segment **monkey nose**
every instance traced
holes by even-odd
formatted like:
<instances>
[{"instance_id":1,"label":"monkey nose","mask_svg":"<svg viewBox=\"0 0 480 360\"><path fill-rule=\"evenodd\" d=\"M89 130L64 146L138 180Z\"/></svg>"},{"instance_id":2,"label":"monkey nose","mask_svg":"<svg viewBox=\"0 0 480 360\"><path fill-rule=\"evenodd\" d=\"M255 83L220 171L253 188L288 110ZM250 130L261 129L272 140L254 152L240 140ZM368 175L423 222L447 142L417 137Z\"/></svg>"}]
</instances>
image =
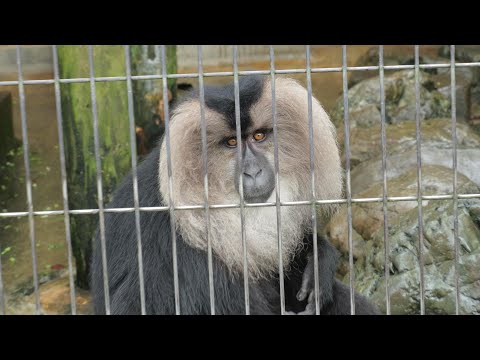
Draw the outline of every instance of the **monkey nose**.
<instances>
[{"instance_id":1,"label":"monkey nose","mask_svg":"<svg viewBox=\"0 0 480 360\"><path fill-rule=\"evenodd\" d=\"M254 180L262 173L262 169L260 168L256 168L252 169L248 169L244 170L243 174L248 177L252 178Z\"/></svg>"}]
</instances>

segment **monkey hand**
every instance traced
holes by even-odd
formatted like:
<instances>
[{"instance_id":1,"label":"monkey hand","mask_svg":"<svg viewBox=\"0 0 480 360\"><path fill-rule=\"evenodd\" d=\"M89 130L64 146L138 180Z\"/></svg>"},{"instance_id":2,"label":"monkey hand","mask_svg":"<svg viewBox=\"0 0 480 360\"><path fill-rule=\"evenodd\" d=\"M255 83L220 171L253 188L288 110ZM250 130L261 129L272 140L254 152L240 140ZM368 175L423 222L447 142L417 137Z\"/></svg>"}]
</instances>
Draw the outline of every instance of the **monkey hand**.
<instances>
[{"instance_id":1,"label":"monkey hand","mask_svg":"<svg viewBox=\"0 0 480 360\"><path fill-rule=\"evenodd\" d=\"M303 301L307 299L307 304L305 310L297 313L290 311L285 312L286 315L316 315L315 287L314 274L314 264L313 255L310 254L308 258L308 262L304 270L302 277L302 283L301 287L296 296L298 301ZM320 310L323 304L322 292L320 287L319 295L320 299L319 300Z\"/></svg>"},{"instance_id":2,"label":"monkey hand","mask_svg":"<svg viewBox=\"0 0 480 360\"><path fill-rule=\"evenodd\" d=\"M321 311L322 307L333 301L333 288L335 280L335 276L338 253L333 246L329 243L327 239L323 237L318 237L318 273L319 287L318 296L319 310ZM307 264L302 275L302 282L301 287L296 296L298 301L302 301L307 300L307 304L305 310L297 314L300 315L311 315L316 314L315 278L314 257L313 253L309 253L307 260Z\"/></svg>"},{"instance_id":3,"label":"monkey hand","mask_svg":"<svg viewBox=\"0 0 480 360\"><path fill-rule=\"evenodd\" d=\"M315 285L314 262L313 256L311 253L308 258L308 262L304 270L302 278L302 283L301 287L296 296L298 301L303 301L307 299L307 303L306 307L304 311L298 313L298 315L316 315L315 289ZM322 295L319 290L320 302L320 310L322 306Z\"/></svg>"}]
</instances>

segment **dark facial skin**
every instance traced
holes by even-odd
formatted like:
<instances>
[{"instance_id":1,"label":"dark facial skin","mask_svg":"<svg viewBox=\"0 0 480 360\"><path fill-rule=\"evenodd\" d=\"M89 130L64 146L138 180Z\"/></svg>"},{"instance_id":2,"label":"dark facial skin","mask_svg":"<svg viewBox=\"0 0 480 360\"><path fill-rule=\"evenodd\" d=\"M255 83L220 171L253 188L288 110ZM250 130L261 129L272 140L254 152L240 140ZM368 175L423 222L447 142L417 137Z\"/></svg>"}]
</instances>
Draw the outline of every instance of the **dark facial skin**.
<instances>
[{"instance_id":1,"label":"dark facial skin","mask_svg":"<svg viewBox=\"0 0 480 360\"><path fill-rule=\"evenodd\" d=\"M262 129L247 135L242 141L242 164L240 167L237 161L235 177L235 183L237 191L239 191L239 176L242 175L244 200L250 203L259 203L267 201L274 189L275 185L275 176L273 168L269 162L265 155L266 151L266 143L271 140L271 131L267 129ZM227 138L226 146L231 148L236 151L236 146L229 146Z\"/></svg>"}]
</instances>

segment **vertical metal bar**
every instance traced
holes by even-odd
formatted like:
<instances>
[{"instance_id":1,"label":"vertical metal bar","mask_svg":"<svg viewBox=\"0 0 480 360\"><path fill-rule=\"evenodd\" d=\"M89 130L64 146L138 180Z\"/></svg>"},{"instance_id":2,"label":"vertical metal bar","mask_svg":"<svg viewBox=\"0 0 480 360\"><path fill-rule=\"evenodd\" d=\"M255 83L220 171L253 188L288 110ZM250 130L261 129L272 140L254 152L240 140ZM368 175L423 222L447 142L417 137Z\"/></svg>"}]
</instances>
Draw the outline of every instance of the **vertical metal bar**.
<instances>
[{"instance_id":1,"label":"vertical metal bar","mask_svg":"<svg viewBox=\"0 0 480 360\"><path fill-rule=\"evenodd\" d=\"M0 256L0 315L5 315L5 306L4 289L3 282L2 267L1 254ZM0 245L0 255L2 251L1 246Z\"/></svg>"},{"instance_id":2,"label":"vertical metal bar","mask_svg":"<svg viewBox=\"0 0 480 360\"><path fill-rule=\"evenodd\" d=\"M67 251L69 275L70 296L71 304L71 311L72 315L76 315L76 304L75 285L73 271L73 259L72 252L71 235L68 198L66 165L63 131L63 125L61 101L59 75L59 68L57 46L53 44L52 51L54 67L54 83L56 107L57 122L59 145L60 164L62 187L64 213L64 217Z\"/></svg>"},{"instance_id":3,"label":"vertical metal bar","mask_svg":"<svg viewBox=\"0 0 480 360\"><path fill-rule=\"evenodd\" d=\"M307 80L308 102L309 139L310 157L311 190L311 197L312 203L311 207L312 215L311 213L313 235L314 263L314 271L316 315L320 315L320 298L319 289L318 258L318 243L317 224L316 205L314 201L316 201L314 164L314 136L313 121L312 98L311 60L311 50L310 45L306 45L306 68Z\"/></svg>"},{"instance_id":4,"label":"vertical metal bar","mask_svg":"<svg viewBox=\"0 0 480 360\"><path fill-rule=\"evenodd\" d=\"M282 245L281 226L280 188L279 175L278 135L277 121L276 110L275 85L275 57L273 45L270 45L270 63L271 81L272 103L273 129L274 139L274 152L275 174L276 205L277 233L279 255L279 270L280 290L281 314L284 315L285 311L285 297L284 282L283 259Z\"/></svg>"},{"instance_id":5,"label":"vertical metal bar","mask_svg":"<svg viewBox=\"0 0 480 360\"><path fill-rule=\"evenodd\" d=\"M93 54L93 46L89 44L88 48L89 68L90 86L93 120L94 142L96 169L97 194L99 210L99 225L101 245L102 259L104 290L106 314L110 316L110 300L107 261L106 250L105 227L102 176L102 169L100 153L99 125L98 120L96 95L95 76Z\"/></svg>"},{"instance_id":6,"label":"vertical metal bar","mask_svg":"<svg viewBox=\"0 0 480 360\"><path fill-rule=\"evenodd\" d=\"M351 314L355 315L355 303L354 280L353 253L352 224L352 205L351 186L350 163L350 156L351 158L349 141L350 135L349 117L348 104L348 87L347 64L347 46L342 44L342 70L343 86L344 114L345 136L346 179L347 214L348 230L349 260L350 296L351 310Z\"/></svg>"},{"instance_id":7,"label":"vertical metal bar","mask_svg":"<svg viewBox=\"0 0 480 360\"><path fill-rule=\"evenodd\" d=\"M177 315L180 315L180 302L179 293L178 270L177 258L176 235L173 198L173 190L172 167L171 155L170 138L170 128L169 113L167 71L166 58L166 49L165 45L161 45L162 78L163 84L164 117L165 127L166 150L167 154L167 162L169 186L169 208L171 227L172 249L173 262L174 282L175 309Z\"/></svg>"},{"instance_id":8,"label":"vertical metal bar","mask_svg":"<svg viewBox=\"0 0 480 360\"><path fill-rule=\"evenodd\" d=\"M146 315L145 296L144 276L143 269L143 257L140 222L139 199L138 187L137 170L136 132L135 131L133 93L132 87L131 70L130 48L129 45L125 45L125 54L127 85L128 108L129 116L130 137L133 186L134 203L135 213L135 223L137 243L137 251L139 270L139 279L140 293L141 311L142 315Z\"/></svg>"},{"instance_id":9,"label":"vertical metal bar","mask_svg":"<svg viewBox=\"0 0 480 360\"><path fill-rule=\"evenodd\" d=\"M460 252L458 229L458 211L457 176L457 145L456 122L456 85L455 62L455 45L450 45L451 66L450 70L451 74L451 106L452 128L453 161L453 203L454 237L454 252L455 260L454 264L455 276L455 288L456 310L456 315L459 315L460 297L460 287L459 264L459 250Z\"/></svg>"},{"instance_id":10,"label":"vertical metal bar","mask_svg":"<svg viewBox=\"0 0 480 360\"><path fill-rule=\"evenodd\" d=\"M29 151L29 146L27 129L26 106L21 57L21 49L19 45L17 45L16 50L18 75L19 83L18 85L19 91L21 121L22 133L23 151L25 170L25 178L27 198L29 230L31 246L33 277L35 296L36 314L40 314L40 302L37 263L36 252L35 229L33 210L32 191L32 186L30 170Z\"/></svg>"},{"instance_id":11,"label":"vertical metal bar","mask_svg":"<svg viewBox=\"0 0 480 360\"><path fill-rule=\"evenodd\" d=\"M249 288L248 269L247 246L247 242L245 230L245 222L243 184L243 178L241 170L239 174L240 209L241 219L241 232L243 248L243 253L244 257L243 261L244 269L244 284L246 315L250 315ZM233 45L234 88L235 102L236 137L237 141L237 157L239 166L242 166L242 142L240 118L240 101L238 71L238 47Z\"/></svg>"},{"instance_id":12,"label":"vertical metal bar","mask_svg":"<svg viewBox=\"0 0 480 360\"><path fill-rule=\"evenodd\" d=\"M388 235L388 216L387 199L388 193L387 184L386 141L386 131L385 108L384 76L384 66L383 45L379 45L379 68L380 90L381 120L381 134L382 156L383 187L383 211L384 233L384 242L385 246L384 251L384 262L385 280L386 302L387 315L391 314L389 283L389 273L390 265L389 261L390 247Z\"/></svg>"},{"instance_id":13,"label":"vertical metal bar","mask_svg":"<svg viewBox=\"0 0 480 360\"><path fill-rule=\"evenodd\" d=\"M419 46L415 44L415 90L416 110L415 114L416 126L417 161L417 194L418 202L417 206L418 210L418 223L419 245L419 250L418 254L419 258L420 276L420 311L421 315L425 315L425 297L424 274L424 266L423 249L424 245L423 230L423 218L422 195L422 169L421 146L420 108L420 82L419 75L420 77L419 62Z\"/></svg>"},{"instance_id":14,"label":"vertical metal bar","mask_svg":"<svg viewBox=\"0 0 480 360\"><path fill-rule=\"evenodd\" d=\"M211 240L210 235L210 211L209 207L208 176L208 165L207 142L207 138L205 114L205 102L203 70L203 49L201 45L197 45L199 84L200 111L201 119L202 141L202 146L204 175L204 190L205 212L206 230L207 244L208 262L209 284L211 315L215 315L215 298L213 272L213 257Z\"/></svg>"}]
</instances>

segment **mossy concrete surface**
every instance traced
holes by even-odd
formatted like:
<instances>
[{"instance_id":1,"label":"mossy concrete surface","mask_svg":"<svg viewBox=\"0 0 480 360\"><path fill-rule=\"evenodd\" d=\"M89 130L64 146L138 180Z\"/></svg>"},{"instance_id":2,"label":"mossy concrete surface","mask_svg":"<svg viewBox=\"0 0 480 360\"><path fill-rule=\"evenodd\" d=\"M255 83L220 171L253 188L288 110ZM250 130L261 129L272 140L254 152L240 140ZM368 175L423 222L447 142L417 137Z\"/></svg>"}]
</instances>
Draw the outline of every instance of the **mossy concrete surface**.
<instances>
[{"instance_id":1,"label":"mossy concrete surface","mask_svg":"<svg viewBox=\"0 0 480 360\"><path fill-rule=\"evenodd\" d=\"M97 183L96 184L97 168L95 158L93 114L90 83L61 84L63 125L66 156L69 203L70 209L87 209L98 208ZM108 202L113 190L122 177L129 171L131 165L127 89L127 85L125 81L95 82L96 110L98 118L98 131L100 142L100 153L104 202ZM91 243L99 218L86 216L71 217L72 240L77 269L77 285L88 289L88 279L91 250ZM88 50L87 46L60 46L58 50L61 78L89 77ZM94 46L94 66L95 76L121 76L125 74L124 46Z\"/></svg>"}]
</instances>

